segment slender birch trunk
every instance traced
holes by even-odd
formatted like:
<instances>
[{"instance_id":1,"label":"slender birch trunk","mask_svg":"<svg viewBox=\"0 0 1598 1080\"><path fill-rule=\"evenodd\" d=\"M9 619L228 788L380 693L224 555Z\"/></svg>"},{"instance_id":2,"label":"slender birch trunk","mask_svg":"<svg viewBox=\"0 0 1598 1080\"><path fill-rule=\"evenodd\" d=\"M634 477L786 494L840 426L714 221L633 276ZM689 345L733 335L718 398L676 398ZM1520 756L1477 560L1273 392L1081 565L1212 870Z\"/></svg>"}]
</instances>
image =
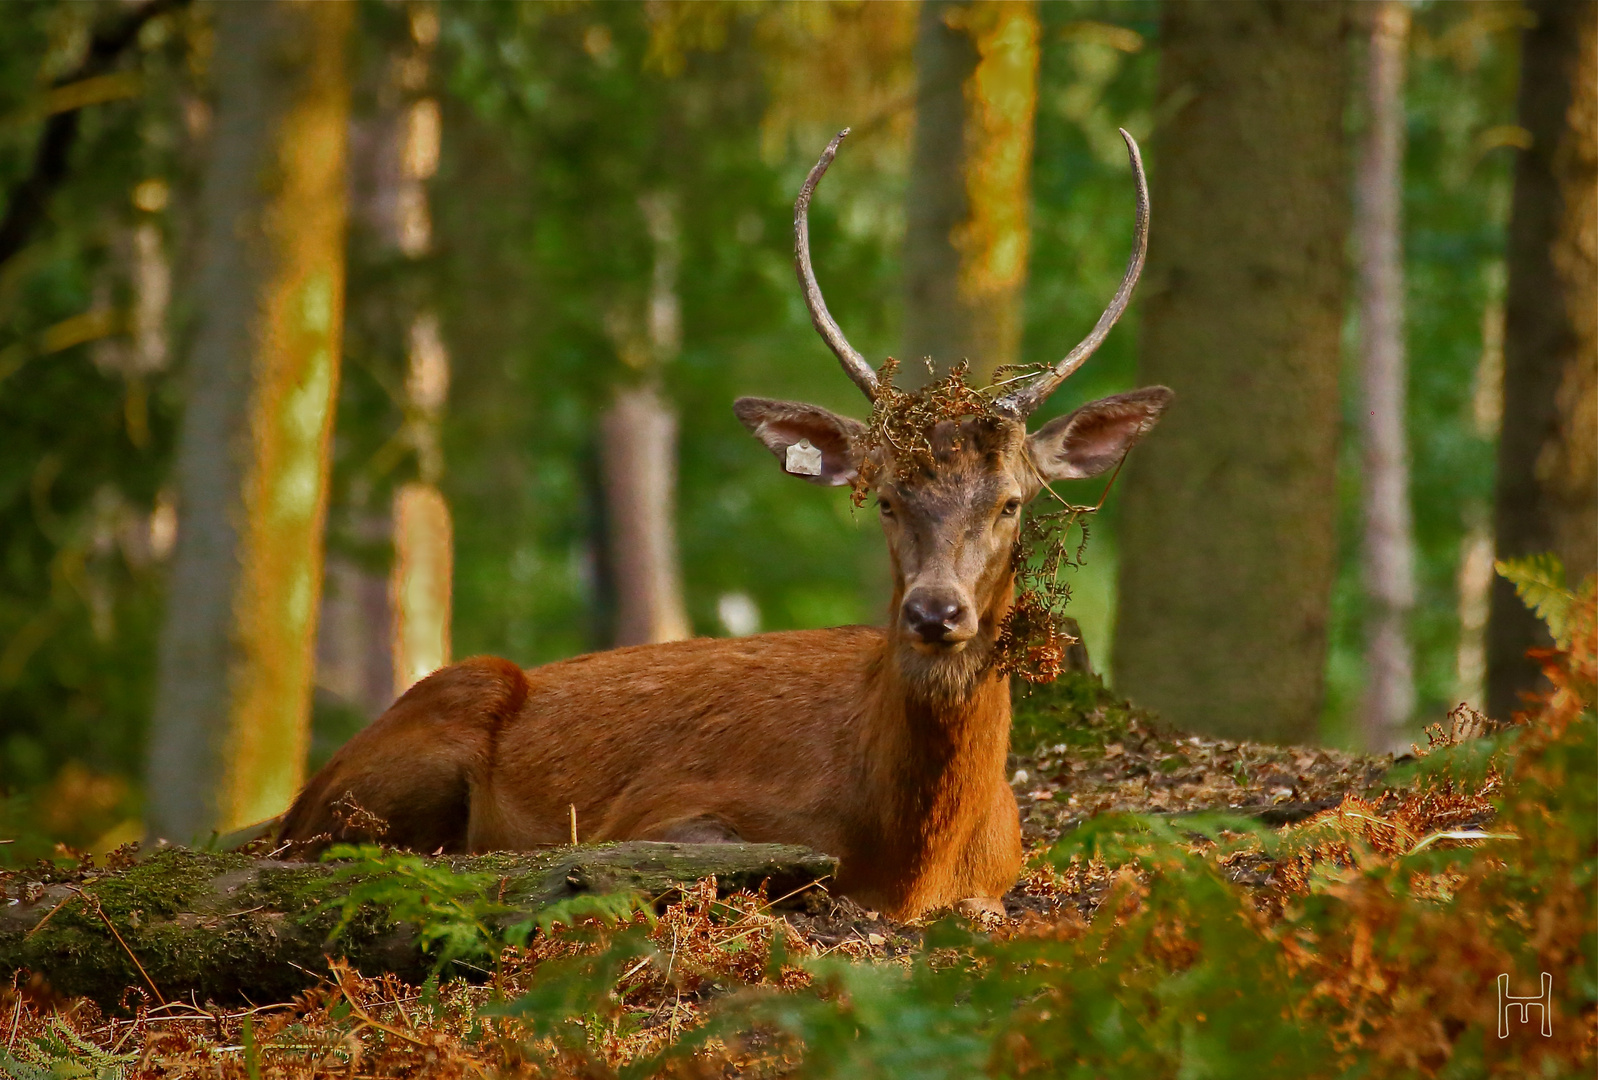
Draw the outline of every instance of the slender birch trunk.
<instances>
[{"instance_id":1,"label":"slender birch trunk","mask_svg":"<svg viewBox=\"0 0 1598 1080\"><path fill-rule=\"evenodd\" d=\"M329 448L338 377L344 279L345 173L349 96L345 51L354 10L351 4L296 2L215 6L215 112L200 201L205 233L195 279L196 321L188 363L186 404L176 464L179 528L169 587L147 772L148 836L185 842L210 829L227 830L281 813L302 782L308 740L313 648L320 587Z\"/></svg>"},{"instance_id":2,"label":"slender birch trunk","mask_svg":"<svg viewBox=\"0 0 1598 1080\"><path fill-rule=\"evenodd\" d=\"M602 421L603 454L609 531L617 604L615 638L617 646L677 640L692 636L683 600L675 533L676 415L652 385L618 390L613 406Z\"/></svg>"},{"instance_id":3,"label":"slender birch trunk","mask_svg":"<svg viewBox=\"0 0 1598 1080\"><path fill-rule=\"evenodd\" d=\"M1414 672L1407 624L1414 604L1413 532L1409 490L1409 454L1406 432L1407 369L1404 338L1404 292L1402 218L1406 56L1409 33L1409 10L1404 0L1383 0L1372 7L1365 91L1368 119L1357 176L1354 230L1358 252L1363 397L1364 565L1366 596L1366 689L1362 720L1365 745L1376 753L1402 747L1415 702Z\"/></svg>"},{"instance_id":4,"label":"slender birch trunk","mask_svg":"<svg viewBox=\"0 0 1598 1080\"><path fill-rule=\"evenodd\" d=\"M1022 325L1021 301L1029 250L1028 218L1039 54L1039 22L1033 0L1002 0L981 5L930 0L921 7L916 45L917 109L907 204L906 265L906 351L909 361L930 357L943 368L968 358L975 382L990 382L995 369L1018 359Z\"/></svg>"},{"instance_id":5,"label":"slender birch trunk","mask_svg":"<svg viewBox=\"0 0 1598 1080\"><path fill-rule=\"evenodd\" d=\"M693 634L684 601L676 534L677 415L659 390L660 369L680 352L681 321L679 292L680 246L676 201L669 193L651 193L639 201L655 251L642 337L623 329L617 342L624 361L640 374L640 383L618 388L612 407L601 420L602 461L611 562L616 598L615 642L618 646L685 639Z\"/></svg>"},{"instance_id":6,"label":"slender birch trunk","mask_svg":"<svg viewBox=\"0 0 1598 1080\"><path fill-rule=\"evenodd\" d=\"M420 679L450 662L450 631L453 558L452 520L447 503L436 486L421 481L404 484L395 494L393 516L394 555L388 603L392 616L391 648L394 670L394 688L396 697Z\"/></svg>"},{"instance_id":7,"label":"slender birch trunk","mask_svg":"<svg viewBox=\"0 0 1598 1080\"><path fill-rule=\"evenodd\" d=\"M1465 527L1456 582L1458 598L1459 639L1456 656L1456 698L1486 710L1487 632L1494 572L1494 534L1490 508L1486 499L1468 499L1461 512ZM1474 379L1470 424L1476 437L1493 444L1498 439L1502 420L1504 362L1504 264L1499 260L1488 269L1489 298L1482 313L1481 328L1482 346Z\"/></svg>"},{"instance_id":8,"label":"slender birch trunk","mask_svg":"<svg viewBox=\"0 0 1598 1080\"><path fill-rule=\"evenodd\" d=\"M408 434L417 459L418 479L402 485L395 495L392 517L394 556L390 577L391 651L395 695L401 694L421 678L450 662L453 558L453 527L449 507L439 488L444 468L439 427L447 395L450 374L449 357L435 312L422 309L408 320L406 399ZM398 185L394 194L392 243L408 258L421 258L432 249L432 227L425 183L436 173L441 146L441 109L436 97L414 96L405 109L400 138L396 141ZM410 13L414 52L400 68L414 83L401 89L414 94L426 85L439 26L436 9L418 4Z\"/></svg>"}]
</instances>

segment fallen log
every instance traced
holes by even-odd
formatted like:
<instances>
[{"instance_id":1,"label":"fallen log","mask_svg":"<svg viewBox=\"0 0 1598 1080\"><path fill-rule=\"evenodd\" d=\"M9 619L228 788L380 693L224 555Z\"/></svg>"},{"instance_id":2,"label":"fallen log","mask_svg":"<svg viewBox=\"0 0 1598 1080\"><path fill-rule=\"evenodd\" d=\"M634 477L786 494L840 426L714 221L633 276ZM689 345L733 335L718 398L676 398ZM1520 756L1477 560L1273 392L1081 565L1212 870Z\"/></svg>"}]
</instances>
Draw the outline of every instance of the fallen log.
<instances>
[{"instance_id":1,"label":"fallen log","mask_svg":"<svg viewBox=\"0 0 1598 1080\"><path fill-rule=\"evenodd\" d=\"M42 880L11 874L0 901L0 971L7 976L23 968L43 977L57 994L91 997L105 1007L116 1007L131 986L168 1001L191 996L220 1003L280 1001L316 983L328 970L327 958L344 958L364 973L390 972L419 983L433 970L436 958L421 950L418 926L392 921L374 905L365 905L334 940L344 897L362 882L382 875L339 875L339 863L285 862L165 846L123 870L48 875ZM804 848L771 844L628 843L438 859L457 872L489 876L500 923L526 918L581 894L634 893L651 899L712 875L722 890L765 888L774 899L832 875L837 861Z\"/></svg>"}]
</instances>

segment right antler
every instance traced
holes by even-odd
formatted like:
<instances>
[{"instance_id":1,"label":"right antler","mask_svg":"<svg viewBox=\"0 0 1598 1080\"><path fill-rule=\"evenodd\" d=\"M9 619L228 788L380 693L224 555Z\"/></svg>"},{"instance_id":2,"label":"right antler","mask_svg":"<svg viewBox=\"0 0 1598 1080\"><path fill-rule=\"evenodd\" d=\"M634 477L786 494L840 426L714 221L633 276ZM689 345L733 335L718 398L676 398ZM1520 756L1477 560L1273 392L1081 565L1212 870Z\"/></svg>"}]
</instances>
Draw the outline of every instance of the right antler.
<instances>
[{"instance_id":1,"label":"right antler","mask_svg":"<svg viewBox=\"0 0 1598 1080\"><path fill-rule=\"evenodd\" d=\"M1142 269L1146 254L1150 212L1148 188L1139 149L1135 140L1124 128L1119 131L1127 145L1136 187L1136 213L1133 245L1127 268L1121 284L1091 332L1057 364L996 402L996 408L1024 420L1101 345L1127 306Z\"/></svg>"},{"instance_id":2,"label":"right antler","mask_svg":"<svg viewBox=\"0 0 1598 1080\"><path fill-rule=\"evenodd\" d=\"M809 250L808 209L814 190L832 161L841 142L851 129L845 128L833 138L805 180L795 205L795 266L813 324L818 332L838 358L845 372L872 402L878 397L879 386L876 374L860 353L849 344L838 325L828 311L813 270Z\"/></svg>"}]
</instances>

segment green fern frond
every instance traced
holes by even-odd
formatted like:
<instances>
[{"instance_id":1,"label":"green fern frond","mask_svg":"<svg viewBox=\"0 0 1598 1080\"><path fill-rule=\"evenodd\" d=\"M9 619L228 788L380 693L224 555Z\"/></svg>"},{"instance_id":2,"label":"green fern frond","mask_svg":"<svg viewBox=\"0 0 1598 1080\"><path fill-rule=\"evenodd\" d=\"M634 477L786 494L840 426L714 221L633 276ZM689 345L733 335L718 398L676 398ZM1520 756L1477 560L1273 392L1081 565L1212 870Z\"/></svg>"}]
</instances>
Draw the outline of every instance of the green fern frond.
<instances>
[{"instance_id":1,"label":"green fern frond","mask_svg":"<svg viewBox=\"0 0 1598 1080\"><path fill-rule=\"evenodd\" d=\"M57 1016L51 1016L45 1033L17 1041L11 1053L0 1051L0 1074L20 1080L124 1080L127 1066L137 1059L137 1053L112 1054L77 1034Z\"/></svg>"},{"instance_id":2,"label":"green fern frond","mask_svg":"<svg viewBox=\"0 0 1598 1080\"><path fill-rule=\"evenodd\" d=\"M635 893L588 894L584 893L561 900L540 910L533 921L547 935L557 923L572 927L582 918L594 918L611 925L619 924L639 911L646 913L653 922L653 911L646 899Z\"/></svg>"},{"instance_id":3,"label":"green fern frond","mask_svg":"<svg viewBox=\"0 0 1598 1080\"><path fill-rule=\"evenodd\" d=\"M416 926L421 950L435 956L435 974L455 960L494 960L506 945L524 946L536 927L548 935L555 924L571 926L588 917L613 925L621 923L639 911L654 919L647 900L634 893L581 894L561 900L518 922L509 921L520 912L492 898L494 875L456 871L448 863L406 852L388 851L377 846L340 844L329 848L323 859L336 862L334 880L351 884L340 898L324 900L321 906L339 911L340 918L329 938L330 946L366 910L377 908L388 921Z\"/></svg>"},{"instance_id":4,"label":"green fern frond","mask_svg":"<svg viewBox=\"0 0 1598 1080\"><path fill-rule=\"evenodd\" d=\"M42 1066L29 1060L24 1060L0 1049L0 1073L15 1080L56 1080L54 1072L48 1063ZM30 1044L22 1042L15 1049L27 1055Z\"/></svg>"},{"instance_id":5,"label":"green fern frond","mask_svg":"<svg viewBox=\"0 0 1598 1080\"><path fill-rule=\"evenodd\" d=\"M1560 648L1569 648L1568 627L1569 612L1577 597L1566 587L1564 570L1560 557L1551 552L1521 558L1495 561L1496 572L1513 584L1519 597L1543 620Z\"/></svg>"}]
</instances>

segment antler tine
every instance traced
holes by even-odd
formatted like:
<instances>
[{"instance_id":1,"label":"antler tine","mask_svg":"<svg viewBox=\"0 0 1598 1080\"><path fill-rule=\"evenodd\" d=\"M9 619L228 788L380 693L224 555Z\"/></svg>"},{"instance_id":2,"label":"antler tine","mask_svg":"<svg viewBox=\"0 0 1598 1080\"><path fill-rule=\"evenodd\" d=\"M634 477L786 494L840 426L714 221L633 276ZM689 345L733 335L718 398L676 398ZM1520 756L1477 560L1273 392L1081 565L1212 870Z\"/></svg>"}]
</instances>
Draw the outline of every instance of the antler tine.
<instances>
[{"instance_id":1,"label":"antler tine","mask_svg":"<svg viewBox=\"0 0 1598 1080\"><path fill-rule=\"evenodd\" d=\"M875 401L879 390L876 374L860 353L851 347L838 325L829 313L814 273L809 250L808 208L814 191L833 159L841 142L851 129L845 128L833 138L805 180L795 205L794 229L795 239L795 266L814 327L838 358L845 372L871 401Z\"/></svg>"},{"instance_id":2,"label":"antler tine","mask_svg":"<svg viewBox=\"0 0 1598 1080\"><path fill-rule=\"evenodd\" d=\"M1125 274L1118 289L1090 333L1055 366L996 402L996 407L1020 419L1026 419L1070 375L1082 365L1101 345L1128 305L1145 261L1150 213L1149 194L1139 148L1133 137L1124 129L1119 129L1129 152L1136 188L1136 214L1133 246Z\"/></svg>"}]
</instances>

